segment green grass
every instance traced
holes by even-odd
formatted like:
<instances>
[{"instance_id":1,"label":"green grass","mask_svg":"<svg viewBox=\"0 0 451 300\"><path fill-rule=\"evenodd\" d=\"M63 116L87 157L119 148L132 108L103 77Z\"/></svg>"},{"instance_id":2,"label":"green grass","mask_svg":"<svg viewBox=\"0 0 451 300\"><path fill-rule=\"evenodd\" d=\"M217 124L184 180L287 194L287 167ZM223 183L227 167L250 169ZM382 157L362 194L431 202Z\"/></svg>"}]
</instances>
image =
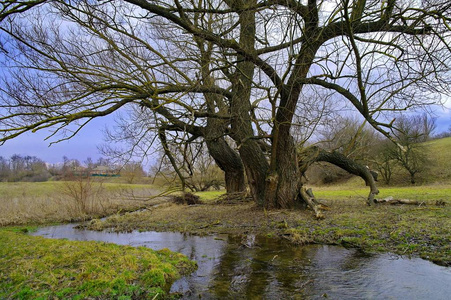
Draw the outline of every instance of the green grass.
<instances>
[{"instance_id":1,"label":"green grass","mask_svg":"<svg viewBox=\"0 0 451 300\"><path fill-rule=\"evenodd\" d=\"M379 188L380 192L377 198L385 198L391 196L397 199L409 199L422 201L451 200L451 185L430 185L426 186L415 186L391 187L383 186ZM362 199L362 201L368 197L369 189L365 187L362 180L361 188L350 187L345 185L339 186L315 187L313 191L315 195L318 199L342 200L351 199Z\"/></svg>"},{"instance_id":2,"label":"green grass","mask_svg":"<svg viewBox=\"0 0 451 300\"><path fill-rule=\"evenodd\" d=\"M333 208L327 215L325 220L317 221L306 219L298 219L292 227L284 234L290 237L293 242L301 244L309 243L332 244L339 244L349 247L362 249L367 252L391 252L408 256L419 256L443 265L451 266L451 237L450 233L451 223L451 210L450 206L440 207L429 205L420 207L404 205L397 206L387 205L379 205L371 207L359 207L354 201L338 202L332 202Z\"/></svg>"},{"instance_id":3,"label":"green grass","mask_svg":"<svg viewBox=\"0 0 451 300\"><path fill-rule=\"evenodd\" d=\"M435 140L424 143L425 146L428 152L428 155L431 161L429 170L427 170L423 176L427 182L442 182L449 183L451 180L451 153L449 149L451 149L451 137Z\"/></svg>"},{"instance_id":4,"label":"green grass","mask_svg":"<svg viewBox=\"0 0 451 300\"><path fill-rule=\"evenodd\" d=\"M219 197L225 194L225 190L221 190L217 191L216 190L214 191L210 191L198 192L194 193L199 196L201 201L209 202L215 200Z\"/></svg>"},{"instance_id":5,"label":"green grass","mask_svg":"<svg viewBox=\"0 0 451 300\"><path fill-rule=\"evenodd\" d=\"M121 246L117 245L97 242L85 242L61 240L54 240L26 235L27 228L0 228L0 299L133 299L160 299L166 296L171 283L183 274L187 274L195 269L195 263L190 261L183 255L166 250L156 251L142 247Z\"/></svg>"}]
</instances>

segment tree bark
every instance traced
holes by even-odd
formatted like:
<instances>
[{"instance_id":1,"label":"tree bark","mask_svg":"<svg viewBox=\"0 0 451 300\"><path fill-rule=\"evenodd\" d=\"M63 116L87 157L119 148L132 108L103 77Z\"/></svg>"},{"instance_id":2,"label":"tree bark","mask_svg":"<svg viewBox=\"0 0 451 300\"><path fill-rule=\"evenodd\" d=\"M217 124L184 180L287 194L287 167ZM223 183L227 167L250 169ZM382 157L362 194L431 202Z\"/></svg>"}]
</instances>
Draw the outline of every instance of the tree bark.
<instances>
[{"instance_id":1,"label":"tree bark","mask_svg":"<svg viewBox=\"0 0 451 300\"><path fill-rule=\"evenodd\" d=\"M279 143L278 146L277 153L271 153L275 158L274 166L267 180L266 191L266 208L270 209L273 208L292 208L296 206L296 202L299 198L300 190L302 186L300 179L301 177L297 163L297 158L294 141L290 135L283 135L283 142Z\"/></svg>"},{"instance_id":2,"label":"tree bark","mask_svg":"<svg viewBox=\"0 0 451 300\"><path fill-rule=\"evenodd\" d=\"M270 179L272 180L267 187L266 202L268 208L292 208L298 205L300 200L308 201L302 197L301 190L302 186L301 179L301 174L298 166L297 151L293 138L290 132L293 118L296 108L303 86L302 79L305 79L315 56L316 51L320 45L313 43L306 43L301 49L294 68L287 84L280 88L280 104L276 114L272 134L273 140L270 167Z\"/></svg>"},{"instance_id":3,"label":"tree bark","mask_svg":"<svg viewBox=\"0 0 451 300\"><path fill-rule=\"evenodd\" d=\"M315 213L315 217L318 219L324 219L324 216L316 200L312 194L312 193L305 189L305 187L302 187L300 191L300 195L305 202L306 202L308 206L312 208Z\"/></svg>"},{"instance_id":4,"label":"tree bark","mask_svg":"<svg viewBox=\"0 0 451 300\"><path fill-rule=\"evenodd\" d=\"M218 138L214 139L210 139L210 133L205 135L206 144L210 154L213 158L220 169L224 171L225 178L226 188L227 193L235 193L244 192L246 188L245 182L244 169L243 165L239 156L227 143L223 137Z\"/></svg>"},{"instance_id":5,"label":"tree bark","mask_svg":"<svg viewBox=\"0 0 451 300\"><path fill-rule=\"evenodd\" d=\"M245 192L246 188L244 170L243 164L237 152L230 147L224 137L228 124L228 120L221 119L212 117L208 117L206 126L203 131L203 136L210 154L213 158L220 169L224 171L226 189L227 193L236 193ZM203 84L210 87L215 85L215 78L212 76L210 68L211 60L211 45L199 38L194 38L201 54L200 59L200 68ZM204 95L206 101L208 113L214 115L217 110L221 114L228 114L228 108L222 95L206 93Z\"/></svg>"},{"instance_id":6,"label":"tree bark","mask_svg":"<svg viewBox=\"0 0 451 300\"><path fill-rule=\"evenodd\" d=\"M233 96L230 100L230 112L232 116L231 123L231 132L230 136L236 141L241 159L244 165L250 190L251 195L254 200L260 206L264 206L265 202L265 188L268 165L266 158L259 144L254 138L254 132L252 126L252 120L250 115L251 107L250 99L251 95L252 81L254 74L254 63L247 61L243 55L237 55L238 63L234 74L230 77L232 84L232 92ZM255 11L251 10L244 10L239 13L240 33L240 38L239 43L242 48L250 53L254 52L255 36L256 31L255 18ZM238 11L255 4L256 0L242 1L230 1L229 5Z\"/></svg>"},{"instance_id":7,"label":"tree bark","mask_svg":"<svg viewBox=\"0 0 451 300\"><path fill-rule=\"evenodd\" d=\"M335 151L329 152L322 149L316 146L315 146L304 149L301 154L301 158L299 163L301 171L304 174L307 169L312 163L321 161L328 162L337 166L345 170L350 173L361 177L365 181L366 185L370 187L370 192L367 199L367 204L370 205L374 202L374 198L379 192L374 178L369 169L361 164L347 157L340 153Z\"/></svg>"},{"instance_id":8,"label":"tree bark","mask_svg":"<svg viewBox=\"0 0 451 300\"><path fill-rule=\"evenodd\" d=\"M415 173L414 172L410 172L410 182L413 186L416 182L415 179Z\"/></svg>"}]
</instances>

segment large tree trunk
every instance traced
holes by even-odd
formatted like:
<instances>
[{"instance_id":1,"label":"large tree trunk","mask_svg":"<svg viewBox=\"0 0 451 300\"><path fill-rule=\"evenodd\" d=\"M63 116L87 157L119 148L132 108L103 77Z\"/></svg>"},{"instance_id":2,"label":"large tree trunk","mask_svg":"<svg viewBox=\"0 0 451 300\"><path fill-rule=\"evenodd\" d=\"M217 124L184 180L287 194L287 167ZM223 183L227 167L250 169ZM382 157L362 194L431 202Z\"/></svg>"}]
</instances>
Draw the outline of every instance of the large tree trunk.
<instances>
[{"instance_id":1,"label":"large tree trunk","mask_svg":"<svg viewBox=\"0 0 451 300\"><path fill-rule=\"evenodd\" d=\"M228 125L228 121L223 119L213 117L207 117L207 125L203 131L203 136L206 142L209 153L213 158L220 169L224 171L226 188L227 193L236 193L245 192L246 188L244 170L243 164L237 152L233 150L224 138L224 133ZM199 38L195 38L201 54L200 59L202 81L205 86L215 86L215 79L210 69L211 57L211 49L208 45L204 45L205 41ZM223 96L211 93L205 93L204 96L206 100L208 113L214 115L216 111L225 115L229 113L227 105Z\"/></svg>"},{"instance_id":2,"label":"large tree trunk","mask_svg":"<svg viewBox=\"0 0 451 300\"><path fill-rule=\"evenodd\" d=\"M272 158L276 161L271 163L272 169L268 178L266 188L266 208L291 208L295 207L300 195L300 190L302 186L300 179L301 177L297 163L297 156L294 141L290 135L285 135L276 149L276 153L272 152Z\"/></svg>"},{"instance_id":3,"label":"large tree trunk","mask_svg":"<svg viewBox=\"0 0 451 300\"><path fill-rule=\"evenodd\" d=\"M232 84L232 91L233 95L230 104L230 112L232 116L231 125L231 136L237 143L240 156L245 168L251 195L259 206L263 206L265 199L265 184L268 167L268 163L264 154L259 144L254 138L254 132L252 126L252 120L250 115L251 107L250 99L251 95L252 81L254 74L254 64L248 61L241 55L237 55L238 64L234 74L230 77ZM240 46L245 50L251 53L256 50L254 48L256 30L255 23L255 11L247 10L243 10L239 13L240 33ZM230 1L229 5L238 11L248 6L245 5L253 5L257 2L254 0L249 0L247 4L236 1Z\"/></svg>"},{"instance_id":4,"label":"large tree trunk","mask_svg":"<svg viewBox=\"0 0 451 300\"><path fill-rule=\"evenodd\" d=\"M233 193L244 192L246 188L245 182L244 169L243 165L239 156L227 143L223 137L213 139L209 136L211 133L205 135L206 143L210 154L213 158L220 169L224 171L225 175L225 179L226 189L227 193Z\"/></svg>"},{"instance_id":5,"label":"large tree trunk","mask_svg":"<svg viewBox=\"0 0 451 300\"><path fill-rule=\"evenodd\" d=\"M285 208L291 208L296 206L301 202L307 202L301 192L302 185L301 180L301 175L298 165L297 152L295 144L290 132L293 118L303 86L302 80L305 79L312 64L319 45L306 43L301 49L291 76L286 85L280 88L280 104L276 114L272 134L273 140L270 165L270 172L269 181L267 186L266 201L268 207Z\"/></svg>"},{"instance_id":6,"label":"large tree trunk","mask_svg":"<svg viewBox=\"0 0 451 300\"><path fill-rule=\"evenodd\" d=\"M410 172L409 170L410 176L410 182L413 186L416 182L415 179L415 172Z\"/></svg>"}]
</instances>

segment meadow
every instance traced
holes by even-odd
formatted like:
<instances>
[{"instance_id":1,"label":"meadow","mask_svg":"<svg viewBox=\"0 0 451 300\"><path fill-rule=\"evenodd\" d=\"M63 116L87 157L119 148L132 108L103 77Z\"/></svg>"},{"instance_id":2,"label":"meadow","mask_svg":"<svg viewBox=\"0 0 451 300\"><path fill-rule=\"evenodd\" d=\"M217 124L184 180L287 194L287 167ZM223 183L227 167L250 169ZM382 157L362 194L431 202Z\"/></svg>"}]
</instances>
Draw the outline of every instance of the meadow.
<instances>
[{"instance_id":1,"label":"meadow","mask_svg":"<svg viewBox=\"0 0 451 300\"><path fill-rule=\"evenodd\" d=\"M41 237L31 236L26 233L31 229L24 228L5 227L0 229L0 299L149 299L160 299L166 296L172 282L184 274L188 274L196 268L196 264L188 259L183 255L166 250L156 251L143 247L135 247L96 242L86 242L48 239Z\"/></svg>"},{"instance_id":2,"label":"meadow","mask_svg":"<svg viewBox=\"0 0 451 300\"><path fill-rule=\"evenodd\" d=\"M333 185L312 186L315 196L327 206L324 220L316 220L310 210L281 210L267 211L256 207L254 203L245 200L234 202L216 201L225 191L210 191L198 193L203 204L188 206L174 204L164 195L174 191L160 185L144 184L127 184L118 180L108 181L90 178L72 181L54 181L35 183L20 182L14 183L0 182L0 299L111 299L129 299L140 298L155 299L168 297L167 288L175 279L194 270L196 266L182 255L171 252L93 242L56 241L28 235L36 226L77 221L87 221L84 226L93 230L127 231L136 230L177 231L202 235L218 233L234 234L253 233L288 240L294 244L300 245L312 243L341 245L361 249L366 252L390 252L405 256L418 256L446 266L451 266L451 160L447 151L451 145L451 138L429 142L431 160L435 162L421 177L421 185L380 186L379 198L393 197L399 199L419 200L420 205L374 205L370 207L365 203L369 190L359 178ZM144 209L139 212L129 212Z\"/></svg>"},{"instance_id":3,"label":"meadow","mask_svg":"<svg viewBox=\"0 0 451 300\"><path fill-rule=\"evenodd\" d=\"M121 211L135 210L147 206L157 196L162 192L156 187L148 184L129 184L90 179L82 179L74 181L53 181L32 183L28 182L0 182L0 226L10 225L41 224L60 222L80 221L109 215Z\"/></svg>"},{"instance_id":4,"label":"meadow","mask_svg":"<svg viewBox=\"0 0 451 300\"><path fill-rule=\"evenodd\" d=\"M196 267L195 262L189 260L183 255L166 250L156 251L142 247L123 246L98 242L85 242L62 240L53 240L27 235L39 225L86 220L139 209L158 202L157 196L162 192L150 184L127 184L87 179L73 181L54 181L35 183L20 182L12 183L0 182L0 299L161 299L167 296L171 283L182 275L191 273Z\"/></svg>"}]
</instances>

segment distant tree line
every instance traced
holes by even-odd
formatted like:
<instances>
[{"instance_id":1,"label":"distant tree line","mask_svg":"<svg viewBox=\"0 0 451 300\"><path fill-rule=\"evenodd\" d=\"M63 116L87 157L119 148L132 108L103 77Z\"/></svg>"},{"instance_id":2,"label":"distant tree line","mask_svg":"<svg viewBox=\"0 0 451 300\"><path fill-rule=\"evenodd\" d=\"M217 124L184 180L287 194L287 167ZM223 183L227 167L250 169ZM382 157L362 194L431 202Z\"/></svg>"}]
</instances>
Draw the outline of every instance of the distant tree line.
<instances>
[{"instance_id":1,"label":"distant tree line","mask_svg":"<svg viewBox=\"0 0 451 300\"><path fill-rule=\"evenodd\" d=\"M19 181L47 181L51 176L49 171L45 162L38 158L34 156L22 156L17 154L13 154L9 159L0 156L0 181L8 181L12 182Z\"/></svg>"},{"instance_id":2,"label":"distant tree line","mask_svg":"<svg viewBox=\"0 0 451 300\"><path fill-rule=\"evenodd\" d=\"M91 176L99 168L99 172L107 170L125 178L128 183L132 183L138 178L146 176L141 163L137 162L127 162L121 165L115 164L109 160L104 158L99 158L95 163L90 157L83 163L76 159L70 159L64 155L62 163L50 164L35 156L24 156L17 154L13 154L10 158L0 157L0 182L16 182L20 181L31 182L41 182L51 180L63 180L72 179L75 177L82 177Z\"/></svg>"}]
</instances>

